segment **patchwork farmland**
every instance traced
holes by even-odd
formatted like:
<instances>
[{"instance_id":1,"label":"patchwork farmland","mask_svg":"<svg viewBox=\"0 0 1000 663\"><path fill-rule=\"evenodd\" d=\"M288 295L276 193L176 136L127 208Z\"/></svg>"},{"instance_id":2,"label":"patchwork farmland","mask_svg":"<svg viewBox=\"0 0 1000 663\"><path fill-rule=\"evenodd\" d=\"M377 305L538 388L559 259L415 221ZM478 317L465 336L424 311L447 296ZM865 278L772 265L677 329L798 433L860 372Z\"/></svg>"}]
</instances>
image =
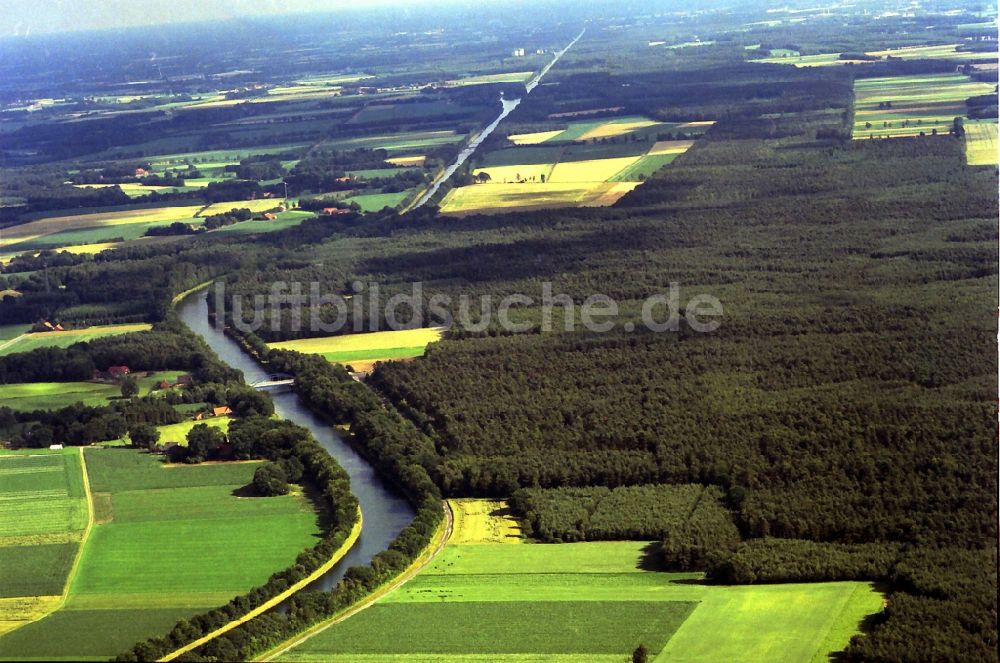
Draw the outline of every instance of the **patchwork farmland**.
<instances>
[{"instance_id":1,"label":"patchwork farmland","mask_svg":"<svg viewBox=\"0 0 1000 663\"><path fill-rule=\"evenodd\" d=\"M570 122L565 129L515 134L508 137L515 147L488 153L480 157L478 167L471 172L475 184L453 188L443 199L440 206L442 213L457 215L570 206L606 206L612 204L662 167L666 166L692 146L693 142L687 136L703 133L712 122L662 123L638 116L628 117Z\"/></svg>"},{"instance_id":2,"label":"patchwork farmland","mask_svg":"<svg viewBox=\"0 0 1000 663\"><path fill-rule=\"evenodd\" d=\"M234 493L249 483L257 463L166 467L156 457L129 449L86 450L86 466L90 477L95 525L84 546L78 568L63 606L52 614L0 636L0 659L108 659L142 639L166 632L179 619L222 605L234 596L264 582L271 573L288 565L300 551L313 543L320 530L312 505L301 493L263 499L238 497ZM55 490L55 472L16 475L22 483L30 481L35 490ZM55 581L38 579L30 592L51 594ZM47 515L43 526L50 532L70 526ZM79 499L83 490L71 487L64 499ZM240 563L233 564L233 551L240 551ZM55 458L73 458L77 450ZM72 524L80 529L78 512ZM0 469L11 460L1 458ZM75 486L83 479L78 473Z\"/></svg>"},{"instance_id":3,"label":"patchwork farmland","mask_svg":"<svg viewBox=\"0 0 1000 663\"><path fill-rule=\"evenodd\" d=\"M456 517L454 530L444 550L413 580L352 618L321 631L278 657L282 661L563 661L624 661L641 644L649 650L650 660L704 662L728 660L790 662L828 661L827 652L841 650L866 616L882 609L882 598L868 583L850 582L753 586L713 586L700 583L700 574L653 571L648 556L655 544L639 542L503 545L514 530L495 536L505 520L503 503L472 500L450 501Z\"/></svg>"},{"instance_id":4,"label":"patchwork farmland","mask_svg":"<svg viewBox=\"0 0 1000 663\"><path fill-rule=\"evenodd\" d=\"M962 74L927 74L927 75L861 79L856 80L854 86L856 101L853 135L854 139L943 134L949 133L955 117L964 117L967 112L965 100L971 97L993 93L994 84L977 82Z\"/></svg>"}]
</instances>

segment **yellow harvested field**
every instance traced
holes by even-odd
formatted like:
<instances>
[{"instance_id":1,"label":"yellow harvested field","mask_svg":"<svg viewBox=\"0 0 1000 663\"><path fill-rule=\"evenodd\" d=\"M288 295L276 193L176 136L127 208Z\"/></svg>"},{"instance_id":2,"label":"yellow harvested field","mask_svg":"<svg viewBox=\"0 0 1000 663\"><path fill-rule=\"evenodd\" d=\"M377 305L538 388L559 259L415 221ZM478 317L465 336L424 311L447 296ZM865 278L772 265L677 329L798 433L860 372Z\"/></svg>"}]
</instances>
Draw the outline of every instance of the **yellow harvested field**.
<instances>
[{"instance_id":1,"label":"yellow harvested field","mask_svg":"<svg viewBox=\"0 0 1000 663\"><path fill-rule=\"evenodd\" d=\"M386 159L387 162L393 165L402 167L415 166L422 166L426 158L424 154L415 156L395 157Z\"/></svg>"},{"instance_id":2,"label":"yellow harvested field","mask_svg":"<svg viewBox=\"0 0 1000 663\"><path fill-rule=\"evenodd\" d=\"M626 157L557 163L547 181L554 183L585 182L605 182L621 171L637 162L642 157L640 156Z\"/></svg>"},{"instance_id":3,"label":"yellow harvested field","mask_svg":"<svg viewBox=\"0 0 1000 663\"><path fill-rule=\"evenodd\" d=\"M703 130L714 125L716 121L691 121L693 122L688 122L678 125L678 129L684 130L691 129L701 129Z\"/></svg>"},{"instance_id":4,"label":"yellow harvested field","mask_svg":"<svg viewBox=\"0 0 1000 663\"><path fill-rule=\"evenodd\" d=\"M622 197L634 189L642 183L640 182L610 182L598 196L592 200L583 203L583 206L592 207L610 206L616 202Z\"/></svg>"},{"instance_id":5,"label":"yellow harvested field","mask_svg":"<svg viewBox=\"0 0 1000 663\"><path fill-rule=\"evenodd\" d=\"M56 251L64 251L73 254L93 254L104 250L113 248L122 243L118 242L103 242L101 243L89 244L83 245L63 247L56 249Z\"/></svg>"},{"instance_id":6,"label":"yellow harvested field","mask_svg":"<svg viewBox=\"0 0 1000 663\"><path fill-rule=\"evenodd\" d=\"M326 337L300 339L269 344L270 348L289 349L307 353L323 353L337 351L383 349L424 345L440 340L445 330L441 327L390 331L382 331L367 333L346 334Z\"/></svg>"},{"instance_id":7,"label":"yellow harvested field","mask_svg":"<svg viewBox=\"0 0 1000 663\"><path fill-rule=\"evenodd\" d=\"M639 120L641 121L621 122L609 122L587 132L580 137L581 140L587 140L618 136L640 129L656 125L661 123L651 120Z\"/></svg>"},{"instance_id":8,"label":"yellow harvested field","mask_svg":"<svg viewBox=\"0 0 1000 663\"><path fill-rule=\"evenodd\" d=\"M4 229L0 235L0 247L31 240L58 232L104 226L110 226L161 221L168 221L194 217L201 206L170 206L108 212L102 212L43 218L23 224Z\"/></svg>"},{"instance_id":9,"label":"yellow harvested field","mask_svg":"<svg viewBox=\"0 0 1000 663\"><path fill-rule=\"evenodd\" d=\"M970 120L965 122L965 139L967 163L971 165L998 165L998 126L996 121L978 121Z\"/></svg>"},{"instance_id":10,"label":"yellow harvested field","mask_svg":"<svg viewBox=\"0 0 1000 663\"><path fill-rule=\"evenodd\" d=\"M76 184L75 187L84 189L91 188L95 189L106 188L114 186L118 186L125 193L142 193L157 192L173 190L176 187L157 185L146 185L138 183L122 183L120 184Z\"/></svg>"},{"instance_id":11,"label":"yellow harvested field","mask_svg":"<svg viewBox=\"0 0 1000 663\"><path fill-rule=\"evenodd\" d=\"M460 544L519 544L524 542L523 534L520 525L513 517L509 505L503 500L471 499L449 499L448 503L453 515L453 529L448 541L449 545Z\"/></svg>"},{"instance_id":12,"label":"yellow harvested field","mask_svg":"<svg viewBox=\"0 0 1000 663\"><path fill-rule=\"evenodd\" d=\"M522 164L507 166L497 166L475 169L472 174L487 173L490 177L488 184L495 184L535 181L541 182L543 177L547 180L552 170L552 164Z\"/></svg>"},{"instance_id":13,"label":"yellow harvested field","mask_svg":"<svg viewBox=\"0 0 1000 663\"><path fill-rule=\"evenodd\" d=\"M509 140L516 145L534 145L542 143L561 134L565 130L555 130L553 131L547 131L522 134L516 134L508 136Z\"/></svg>"},{"instance_id":14,"label":"yellow harvested field","mask_svg":"<svg viewBox=\"0 0 1000 663\"><path fill-rule=\"evenodd\" d=\"M647 153L647 156L665 155L674 154L681 154L687 151L694 143L694 141L657 141Z\"/></svg>"},{"instance_id":15,"label":"yellow harvested field","mask_svg":"<svg viewBox=\"0 0 1000 663\"><path fill-rule=\"evenodd\" d=\"M41 618L53 610L61 600L61 596L33 596L29 597L0 598L0 636L26 624Z\"/></svg>"},{"instance_id":16,"label":"yellow harvested field","mask_svg":"<svg viewBox=\"0 0 1000 663\"><path fill-rule=\"evenodd\" d=\"M538 183L477 185L458 187L448 192L441 204L441 213L453 215L502 213L517 209L535 209L580 206L606 206L614 203L622 196L640 183L636 182L571 182L551 183Z\"/></svg>"},{"instance_id":17,"label":"yellow harvested field","mask_svg":"<svg viewBox=\"0 0 1000 663\"><path fill-rule=\"evenodd\" d=\"M236 209L249 208L251 212L258 213L273 209L283 204L282 199L261 199L215 203L208 206L200 212L199 216L204 217L212 215L225 213L235 208Z\"/></svg>"}]
</instances>

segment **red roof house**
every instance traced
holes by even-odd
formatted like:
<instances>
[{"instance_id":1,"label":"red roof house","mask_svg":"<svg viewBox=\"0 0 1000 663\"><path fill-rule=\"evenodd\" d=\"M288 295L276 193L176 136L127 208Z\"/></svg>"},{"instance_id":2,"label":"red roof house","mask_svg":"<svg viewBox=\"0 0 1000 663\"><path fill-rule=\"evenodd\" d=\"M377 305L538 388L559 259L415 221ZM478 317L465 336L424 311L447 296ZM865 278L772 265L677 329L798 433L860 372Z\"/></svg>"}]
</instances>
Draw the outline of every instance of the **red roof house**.
<instances>
[{"instance_id":1,"label":"red roof house","mask_svg":"<svg viewBox=\"0 0 1000 663\"><path fill-rule=\"evenodd\" d=\"M119 377L127 375L131 372L128 366L122 365L120 366L112 366L108 368L108 374L113 377Z\"/></svg>"}]
</instances>

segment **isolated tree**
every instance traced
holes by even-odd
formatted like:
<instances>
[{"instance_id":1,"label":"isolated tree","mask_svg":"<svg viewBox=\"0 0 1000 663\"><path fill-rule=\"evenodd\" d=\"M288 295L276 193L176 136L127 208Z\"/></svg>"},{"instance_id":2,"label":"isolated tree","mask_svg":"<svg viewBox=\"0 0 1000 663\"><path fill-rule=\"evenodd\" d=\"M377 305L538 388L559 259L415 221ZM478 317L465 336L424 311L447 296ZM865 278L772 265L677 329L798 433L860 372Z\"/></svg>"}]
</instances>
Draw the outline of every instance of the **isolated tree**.
<instances>
[{"instance_id":1,"label":"isolated tree","mask_svg":"<svg viewBox=\"0 0 1000 663\"><path fill-rule=\"evenodd\" d=\"M139 394L139 386L137 380L132 376L130 375L123 378L120 389L122 397L125 398L130 399Z\"/></svg>"},{"instance_id":2,"label":"isolated tree","mask_svg":"<svg viewBox=\"0 0 1000 663\"><path fill-rule=\"evenodd\" d=\"M278 464L269 462L256 470L253 477L252 484L256 492L262 496L275 496L287 494L289 490L288 479L286 473Z\"/></svg>"},{"instance_id":3,"label":"isolated tree","mask_svg":"<svg viewBox=\"0 0 1000 663\"><path fill-rule=\"evenodd\" d=\"M634 651L632 655L632 659L633 663L647 663L648 659L648 650L644 644L640 644Z\"/></svg>"},{"instance_id":4,"label":"isolated tree","mask_svg":"<svg viewBox=\"0 0 1000 663\"><path fill-rule=\"evenodd\" d=\"M156 445L160 438L160 432L153 426L146 423L140 423L130 428L128 433L133 447L140 448L151 449Z\"/></svg>"}]
</instances>

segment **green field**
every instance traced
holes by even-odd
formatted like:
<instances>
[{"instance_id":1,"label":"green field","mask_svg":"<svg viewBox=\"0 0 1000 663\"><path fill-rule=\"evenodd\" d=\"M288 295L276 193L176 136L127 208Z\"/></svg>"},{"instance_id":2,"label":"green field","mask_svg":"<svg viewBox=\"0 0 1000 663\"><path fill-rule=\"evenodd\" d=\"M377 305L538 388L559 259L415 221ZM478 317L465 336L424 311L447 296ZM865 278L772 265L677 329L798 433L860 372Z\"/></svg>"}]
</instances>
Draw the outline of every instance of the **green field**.
<instances>
[{"instance_id":1,"label":"green field","mask_svg":"<svg viewBox=\"0 0 1000 663\"><path fill-rule=\"evenodd\" d=\"M177 619L226 603L231 597L265 581L270 574L288 565L301 550L315 543L320 529L311 503L298 493L274 498L239 497L237 492L248 484L258 463L217 464L201 466L164 466L159 457L123 449L91 450L86 452L97 521L88 540L65 606L52 615L0 637L0 658L110 658L141 639L167 631Z\"/></svg>"},{"instance_id":2,"label":"green field","mask_svg":"<svg viewBox=\"0 0 1000 663\"><path fill-rule=\"evenodd\" d=\"M357 203L364 212L370 212L379 211L385 207L393 208L399 206L411 193L410 189L406 191L391 193L363 194L345 198L343 202L350 203Z\"/></svg>"},{"instance_id":3,"label":"green field","mask_svg":"<svg viewBox=\"0 0 1000 663\"><path fill-rule=\"evenodd\" d=\"M273 232L298 226L306 219L315 216L311 212L300 210L291 210L277 213L277 218L272 220L254 220L225 226L209 232L216 234L247 234Z\"/></svg>"},{"instance_id":4,"label":"green field","mask_svg":"<svg viewBox=\"0 0 1000 663\"><path fill-rule=\"evenodd\" d=\"M960 74L928 74L924 75L863 79L856 80L854 86L856 102L853 135L855 139L920 135L921 131L929 136L935 129L938 134L947 134L955 117L966 116L965 100L970 97L993 93L994 84L974 82L967 76ZM879 104L888 104L892 107L879 108Z\"/></svg>"},{"instance_id":5,"label":"green field","mask_svg":"<svg viewBox=\"0 0 1000 663\"><path fill-rule=\"evenodd\" d=\"M55 410L78 402L91 406L102 406L113 400L121 397L120 385L110 383L83 382L37 382L0 385L0 403L17 411L28 412L36 410ZM155 388L162 380L174 381L184 371L159 371L138 379L140 395L144 395Z\"/></svg>"},{"instance_id":6,"label":"green field","mask_svg":"<svg viewBox=\"0 0 1000 663\"><path fill-rule=\"evenodd\" d=\"M842 649L865 616L881 610L882 600L869 584L856 582L727 587L699 584L699 574L651 572L642 568L652 545L640 542L605 542L551 545L449 544L425 571L369 609L323 631L279 657L286 661L371 661L490 660L624 661L640 643L662 661L716 662L721 661L781 662L825 661L828 652Z\"/></svg>"},{"instance_id":7,"label":"green field","mask_svg":"<svg viewBox=\"0 0 1000 663\"><path fill-rule=\"evenodd\" d=\"M347 171L349 175L365 180L376 178L387 178L406 171L413 170L412 168L404 167L395 167L391 168L378 168Z\"/></svg>"},{"instance_id":8,"label":"green field","mask_svg":"<svg viewBox=\"0 0 1000 663\"><path fill-rule=\"evenodd\" d=\"M56 347L65 348L79 342L85 342L102 337L147 330L151 329L151 324L129 324L125 325L114 325L100 326L56 332L45 332L28 334L7 342L0 342L0 356L16 353L27 352L43 347Z\"/></svg>"},{"instance_id":9,"label":"green field","mask_svg":"<svg viewBox=\"0 0 1000 663\"><path fill-rule=\"evenodd\" d=\"M375 149L385 149L391 152L399 152L423 147L434 146L461 141L465 136L454 131L441 130L439 131L418 131L351 138L334 139L324 142L320 147L329 147L339 149L356 149L360 148Z\"/></svg>"},{"instance_id":10,"label":"green field","mask_svg":"<svg viewBox=\"0 0 1000 663\"><path fill-rule=\"evenodd\" d=\"M966 120L965 125L966 157L969 165L998 165L998 145L997 141L998 127L996 120Z\"/></svg>"}]
</instances>

